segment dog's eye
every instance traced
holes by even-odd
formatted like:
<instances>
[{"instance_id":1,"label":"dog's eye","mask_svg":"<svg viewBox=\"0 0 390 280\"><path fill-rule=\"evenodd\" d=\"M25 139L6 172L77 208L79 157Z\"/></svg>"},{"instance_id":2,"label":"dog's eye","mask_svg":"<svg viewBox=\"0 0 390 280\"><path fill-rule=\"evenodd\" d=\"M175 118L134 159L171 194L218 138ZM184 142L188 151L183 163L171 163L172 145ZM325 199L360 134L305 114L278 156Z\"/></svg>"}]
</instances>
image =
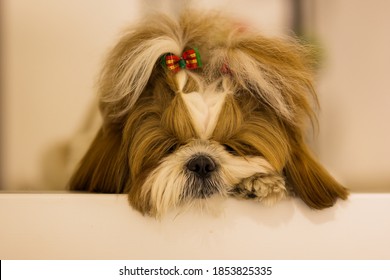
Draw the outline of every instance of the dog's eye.
<instances>
[{"instance_id":1,"label":"dog's eye","mask_svg":"<svg viewBox=\"0 0 390 280\"><path fill-rule=\"evenodd\" d=\"M173 144L172 147L171 145L167 151L167 153L171 154L175 152L179 147L181 145L177 144Z\"/></svg>"},{"instance_id":2,"label":"dog's eye","mask_svg":"<svg viewBox=\"0 0 390 280\"><path fill-rule=\"evenodd\" d=\"M232 146L225 144L221 145L224 147L227 152L233 155L238 155L238 153Z\"/></svg>"}]
</instances>

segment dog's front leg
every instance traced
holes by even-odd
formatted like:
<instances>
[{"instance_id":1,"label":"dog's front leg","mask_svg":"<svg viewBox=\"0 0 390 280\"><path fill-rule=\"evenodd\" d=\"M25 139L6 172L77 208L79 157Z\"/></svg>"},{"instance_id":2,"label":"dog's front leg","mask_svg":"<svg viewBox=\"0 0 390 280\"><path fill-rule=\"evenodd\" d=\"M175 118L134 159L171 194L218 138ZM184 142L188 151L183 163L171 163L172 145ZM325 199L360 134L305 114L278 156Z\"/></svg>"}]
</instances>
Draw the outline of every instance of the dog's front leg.
<instances>
[{"instance_id":1,"label":"dog's front leg","mask_svg":"<svg viewBox=\"0 0 390 280\"><path fill-rule=\"evenodd\" d=\"M258 173L248 178L243 179L232 191L231 194L236 197L246 199L251 199L259 201L267 205L272 205L278 201L286 197L288 192L287 191L284 178L276 172L269 173Z\"/></svg>"}]
</instances>

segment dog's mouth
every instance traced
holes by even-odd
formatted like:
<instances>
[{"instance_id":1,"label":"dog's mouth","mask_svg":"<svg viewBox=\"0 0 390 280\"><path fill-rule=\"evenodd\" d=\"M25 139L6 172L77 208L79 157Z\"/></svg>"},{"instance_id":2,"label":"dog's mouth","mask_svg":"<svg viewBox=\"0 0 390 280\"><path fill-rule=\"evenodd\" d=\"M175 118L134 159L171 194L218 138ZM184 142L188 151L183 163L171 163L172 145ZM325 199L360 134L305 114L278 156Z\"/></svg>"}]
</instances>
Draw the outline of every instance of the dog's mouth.
<instances>
[{"instance_id":1,"label":"dog's mouth","mask_svg":"<svg viewBox=\"0 0 390 280\"><path fill-rule=\"evenodd\" d=\"M195 177L196 178L191 178L190 182L188 184L185 189L186 190L183 195L183 199L190 198L205 199L210 197L215 194L220 193L220 189L221 189L219 182L217 181L218 180L197 178Z\"/></svg>"}]
</instances>

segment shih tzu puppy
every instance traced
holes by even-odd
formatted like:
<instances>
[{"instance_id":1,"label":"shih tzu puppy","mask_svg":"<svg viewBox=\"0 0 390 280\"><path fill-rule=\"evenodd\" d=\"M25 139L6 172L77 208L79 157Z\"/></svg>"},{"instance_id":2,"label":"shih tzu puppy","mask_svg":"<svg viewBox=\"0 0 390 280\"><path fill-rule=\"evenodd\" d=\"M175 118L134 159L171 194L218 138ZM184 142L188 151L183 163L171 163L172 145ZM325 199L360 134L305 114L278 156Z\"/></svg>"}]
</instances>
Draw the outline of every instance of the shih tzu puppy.
<instances>
[{"instance_id":1,"label":"shih tzu puppy","mask_svg":"<svg viewBox=\"0 0 390 280\"><path fill-rule=\"evenodd\" d=\"M293 39L267 38L227 17L216 14L203 14L192 11L183 13L178 20L157 14L127 31L110 53L103 68L98 85L100 108L103 119L102 126L70 181L70 190L110 193L126 193L131 205L144 214L160 217L169 210L197 201L204 201L216 196L228 196L256 200L266 204L272 204L289 195L299 196L310 208L320 209L332 206L338 198L346 199L348 193L314 158L305 142L305 128L307 124L316 124L314 107L318 102L313 86L311 52Z\"/></svg>"}]
</instances>

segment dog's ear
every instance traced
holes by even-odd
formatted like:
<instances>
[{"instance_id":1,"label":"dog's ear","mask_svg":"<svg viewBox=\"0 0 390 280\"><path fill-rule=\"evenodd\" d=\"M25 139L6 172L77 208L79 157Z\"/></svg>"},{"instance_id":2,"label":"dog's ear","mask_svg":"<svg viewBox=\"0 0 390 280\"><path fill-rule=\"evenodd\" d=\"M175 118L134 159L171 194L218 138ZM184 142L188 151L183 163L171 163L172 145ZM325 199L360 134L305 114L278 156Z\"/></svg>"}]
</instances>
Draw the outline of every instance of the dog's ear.
<instances>
[{"instance_id":1,"label":"dog's ear","mask_svg":"<svg viewBox=\"0 0 390 280\"><path fill-rule=\"evenodd\" d=\"M212 53L210 63L214 69L220 68L226 64L228 71L232 76L233 80L239 87L249 92L258 99L262 106L266 106L272 110L277 116L295 126L300 125L303 118L308 116L313 117L312 105L317 104L317 98L312 85L313 71L312 70L314 64L312 48L302 44L297 40L293 38L268 38L249 31L240 32L239 30L230 35L224 47L226 51L221 51L221 47L211 51Z\"/></svg>"},{"instance_id":2,"label":"dog's ear","mask_svg":"<svg viewBox=\"0 0 390 280\"><path fill-rule=\"evenodd\" d=\"M179 53L182 51L179 43L177 24L168 17L160 16L157 18L147 18L148 22L142 22L137 25L130 28L109 53L100 76L98 83L98 89L100 104L100 108L103 116L104 124L117 123L121 123L128 112L132 108L143 93L148 92L146 89L152 75L159 66L161 56L166 53Z\"/></svg>"},{"instance_id":3,"label":"dog's ear","mask_svg":"<svg viewBox=\"0 0 390 280\"><path fill-rule=\"evenodd\" d=\"M316 209L321 209L330 207L335 203L338 198L346 199L349 191L340 184L327 172L325 168L318 163L306 146L303 140L295 141L296 137L292 136L291 146L292 152L284 170L288 185L293 189L294 193L298 196L310 207Z\"/></svg>"},{"instance_id":4,"label":"dog's ear","mask_svg":"<svg viewBox=\"0 0 390 280\"><path fill-rule=\"evenodd\" d=\"M70 190L95 192L108 193L122 193L129 177L128 171L127 152L121 142L121 134L113 131L104 131L101 128L89 149L81 161L76 171L73 175L69 184Z\"/></svg>"}]
</instances>

